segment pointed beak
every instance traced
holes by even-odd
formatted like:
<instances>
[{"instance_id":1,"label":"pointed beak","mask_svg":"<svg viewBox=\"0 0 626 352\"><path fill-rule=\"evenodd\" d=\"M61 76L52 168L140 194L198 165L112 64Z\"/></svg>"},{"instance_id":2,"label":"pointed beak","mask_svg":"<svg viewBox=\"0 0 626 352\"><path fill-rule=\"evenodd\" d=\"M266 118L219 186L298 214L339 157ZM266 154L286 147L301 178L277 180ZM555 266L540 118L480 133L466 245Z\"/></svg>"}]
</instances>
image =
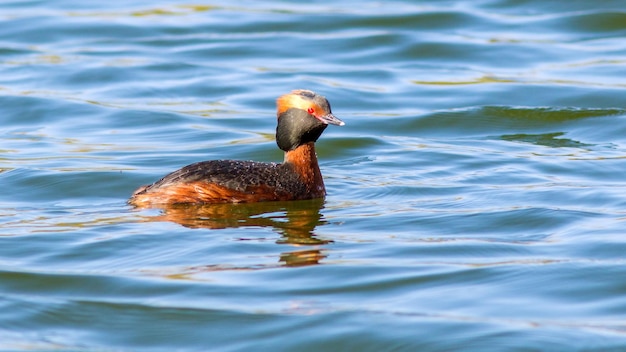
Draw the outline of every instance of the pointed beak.
<instances>
[{"instance_id":1,"label":"pointed beak","mask_svg":"<svg viewBox=\"0 0 626 352\"><path fill-rule=\"evenodd\" d=\"M320 121L326 124L338 125L339 126L344 126L345 124L344 122L336 117L331 113L317 117Z\"/></svg>"}]
</instances>

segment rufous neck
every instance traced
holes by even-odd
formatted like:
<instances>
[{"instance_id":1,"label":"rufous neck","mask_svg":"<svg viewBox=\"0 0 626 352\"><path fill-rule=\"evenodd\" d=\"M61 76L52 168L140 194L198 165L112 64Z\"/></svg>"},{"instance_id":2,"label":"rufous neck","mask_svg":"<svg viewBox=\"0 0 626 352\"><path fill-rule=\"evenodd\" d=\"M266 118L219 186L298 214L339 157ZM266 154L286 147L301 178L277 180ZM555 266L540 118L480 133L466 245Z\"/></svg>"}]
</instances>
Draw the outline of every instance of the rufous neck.
<instances>
[{"instance_id":1,"label":"rufous neck","mask_svg":"<svg viewBox=\"0 0 626 352\"><path fill-rule=\"evenodd\" d=\"M307 186L314 192L321 192L325 194L324 182L320 171L313 141L299 146L293 150L285 152L285 163L291 164L296 172Z\"/></svg>"}]
</instances>

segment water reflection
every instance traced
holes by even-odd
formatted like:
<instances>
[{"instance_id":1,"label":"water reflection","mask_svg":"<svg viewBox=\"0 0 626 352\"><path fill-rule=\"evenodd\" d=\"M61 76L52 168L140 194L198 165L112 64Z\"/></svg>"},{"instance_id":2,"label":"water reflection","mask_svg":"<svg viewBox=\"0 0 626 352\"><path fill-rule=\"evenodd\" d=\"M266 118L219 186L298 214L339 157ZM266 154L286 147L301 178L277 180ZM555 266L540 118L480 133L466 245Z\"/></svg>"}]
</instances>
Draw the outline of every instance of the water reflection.
<instances>
[{"instance_id":1,"label":"water reflection","mask_svg":"<svg viewBox=\"0 0 626 352\"><path fill-rule=\"evenodd\" d=\"M270 227L282 236L275 242L279 244L304 245L324 245L333 241L318 237L314 232L316 227L327 223L321 213L324 203L324 199L313 199L315 200L280 202L267 202L244 204L178 205L162 209L162 214L149 218L149 221L165 221L174 222L189 228L201 228L214 229L256 227ZM320 260L326 257L320 249L313 249L309 249L281 253L279 261L288 266L298 266L318 264ZM241 241L249 239L241 236Z\"/></svg>"},{"instance_id":2,"label":"water reflection","mask_svg":"<svg viewBox=\"0 0 626 352\"><path fill-rule=\"evenodd\" d=\"M581 148L592 147L593 145L580 142L576 140L565 138L557 138L566 134L562 132L554 132L556 133L534 134L520 134L502 135L500 138L507 141L522 142L543 146L555 148Z\"/></svg>"}]
</instances>

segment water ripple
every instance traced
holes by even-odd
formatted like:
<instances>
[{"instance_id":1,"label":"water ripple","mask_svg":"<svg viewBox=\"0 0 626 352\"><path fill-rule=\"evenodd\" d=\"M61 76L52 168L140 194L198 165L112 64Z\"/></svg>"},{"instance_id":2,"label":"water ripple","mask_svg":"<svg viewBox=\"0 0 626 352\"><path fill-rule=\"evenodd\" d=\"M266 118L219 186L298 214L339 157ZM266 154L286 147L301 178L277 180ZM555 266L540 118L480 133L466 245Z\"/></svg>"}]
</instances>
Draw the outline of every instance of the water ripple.
<instances>
[{"instance_id":1,"label":"water ripple","mask_svg":"<svg viewBox=\"0 0 626 352\"><path fill-rule=\"evenodd\" d=\"M138 0L116 4L63 0L55 2L12 1L0 3L0 184L0 350L206 350L255 350L259 345L278 350L478 350L495 349L624 349L624 260L626 127L623 78L626 20L623 1L575 2L490 0L478 2L422 1L312 3L259 2L192 4ZM193 161L225 158L281 162L283 155L274 142L276 96L295 88L313 89L327 96L346 126L327 129L316 145L328 196L318 201L137 210L125 203L133 190Z\"/></svg>"}]
</instances>

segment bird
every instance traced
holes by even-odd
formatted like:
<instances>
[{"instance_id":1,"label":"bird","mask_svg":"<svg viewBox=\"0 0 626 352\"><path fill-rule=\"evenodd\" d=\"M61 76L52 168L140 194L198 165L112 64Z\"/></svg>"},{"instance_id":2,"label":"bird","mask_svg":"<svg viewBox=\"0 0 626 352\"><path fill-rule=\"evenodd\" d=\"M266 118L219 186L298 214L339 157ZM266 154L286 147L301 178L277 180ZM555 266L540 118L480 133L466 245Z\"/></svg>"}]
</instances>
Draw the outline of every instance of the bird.
<instances>
[{"instance_id":1,"label":"bird","mask_svg":"<svg viewBox=\"0 0 626 352\"><path fill-rule=\"evenodd\" d=\"M277 112L276 142L279 148L284 151L284 159L283 163L234 160L214 160L197 162L183 167L165 176L152 184L138 187L127 202L137 207L159 207L183 204L242 203L273 201L284 201L314 199L325 197L326 191L315 150L315 143L329 125L345 126L344 122L332 114L330 103L326 98L310 90L299 89L283 95L276 100Z\"/></svg>"}]
</instances>

